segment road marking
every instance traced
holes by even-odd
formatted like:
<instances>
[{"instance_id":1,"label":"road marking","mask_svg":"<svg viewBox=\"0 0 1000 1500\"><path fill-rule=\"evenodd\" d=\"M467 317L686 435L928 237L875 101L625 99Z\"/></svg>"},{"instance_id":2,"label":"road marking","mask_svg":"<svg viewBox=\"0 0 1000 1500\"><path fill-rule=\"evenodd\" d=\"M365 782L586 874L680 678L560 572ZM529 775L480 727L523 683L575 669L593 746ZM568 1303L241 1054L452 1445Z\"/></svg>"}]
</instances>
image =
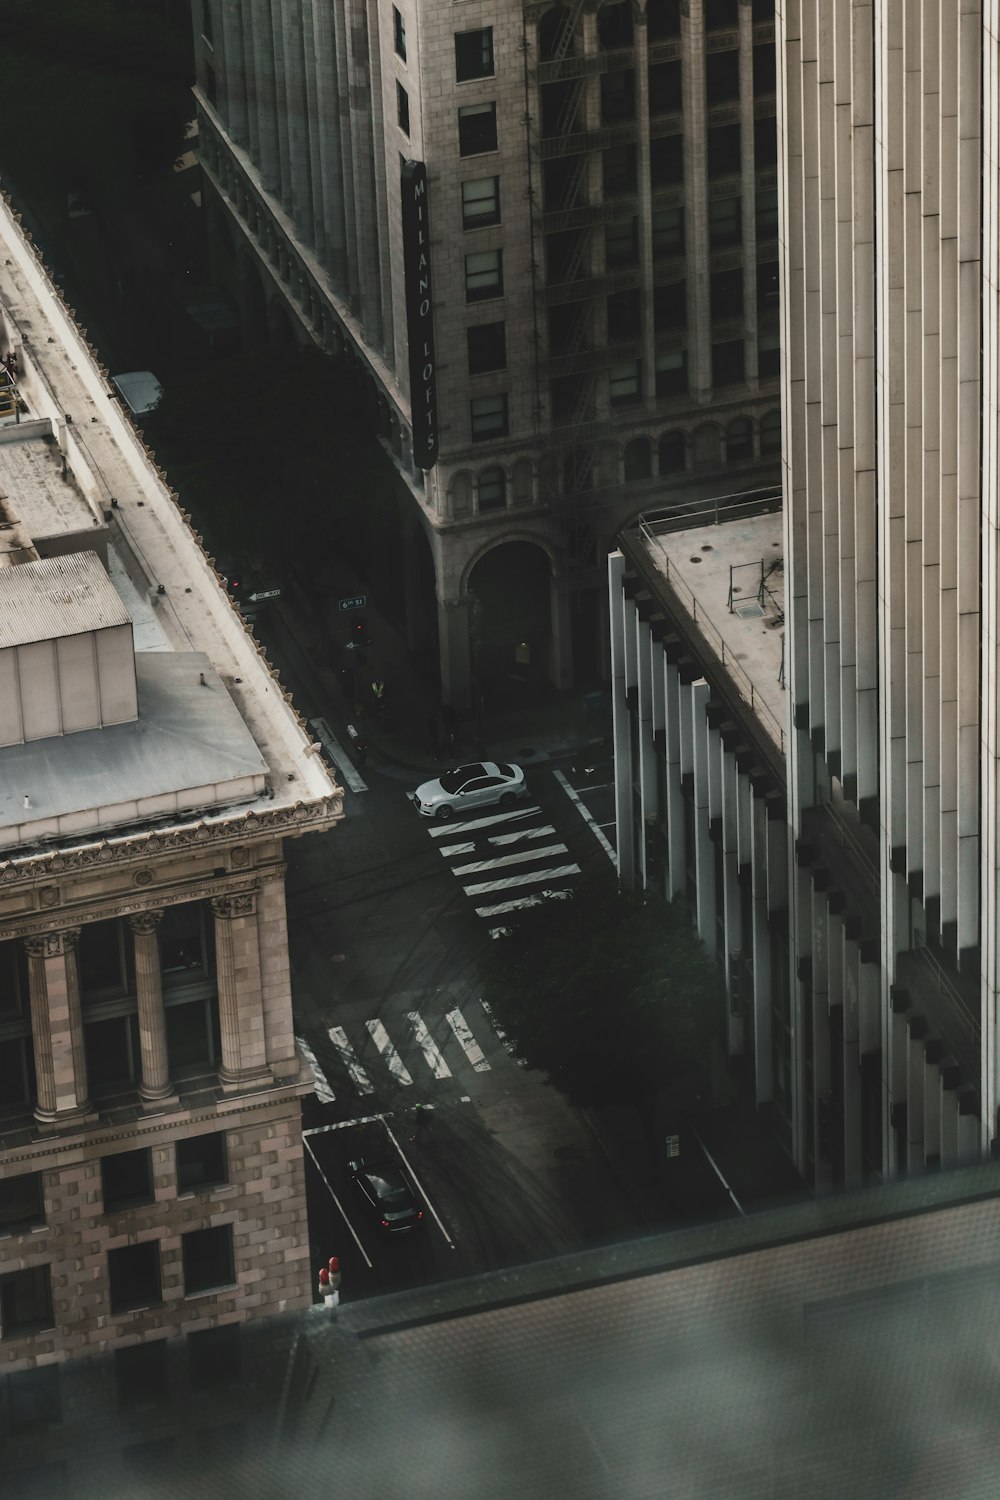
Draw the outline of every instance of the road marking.
<instances>
[{"instance_id":1,"label":"road marking","mask_svg":"<svg viewBox=\"0 0 1000 1500\"><path fill-rule=\"evenodd\" d=\"M454 875L466 875L519 864L568 852L566 844L559 843L541 848L526 850L463 865L453 866Z\"/></svg>"},{"instance_id":2,"label":"road marking","mask_svg":"<svg viewBox=\"0 0 1000 1500\"><path fill-rule=\"evenodd\" d=\"M355 1117L348 1120L332 1122L322 1126L309 1128L302 1132L303 1138L311 1136L354 1127L371 1123L381 1123L387 1118L384 1114L380 1113L362 1117Z\"/></svg>"},{"instance_id":3,"label":"road marking","mask_svg":"<svg viewBox=\"0 0 1000 1500\"><path fill-rule=\"evenodd\" d=\"M476 914L484 918L496 916L542 904L547 901L567 899L573 895L572 889L546 890L541 893L506 902L475 908ZM494 929L491 935L503 932L507 929Z\"/></svg>"},{"instance_id":4,"label":"road marking","mask_svg":"<svg viewBox=\"0 0 1000 1500\"><path fill-rule=\"evenodd\" d=\"M413 1079L398 1054L382 1022L377 1019L366 1021L367 1029L396 1081L405 1085L412 1085Z\"/></svg>"},{"instance_id":5,"label":"road marking","mask_svg":"<svg viewBox=\"0 0 1000 1500\"><path fill-rule=\"evenodd\" d=\"M369 1269L373 1269L373 1264L355 1230L341 1202L325 1174L306 1136L317 1132L303 1132L303 1143L318 1172L364 1259Z\"/></svg>"},{"instance_id":6,"label":"road marking","mask_svg":"<svg viewBox=\"0 0 1000 1500\"><path fill-rule=\"evenodd\" d=\"M314 728L321 743L334 761L349 789L355 792L363 792L369 789L367 784L359 774L348 753L333 735L324 718L309 720L310 727Z\"/></svg>"},{"instance_id":7,"label":"road marking","mask_svg":"<svg viewBox=\"0 0 1000 1500\"><path fill-rule=\"evenodd\" d=\"M491 1066L486 1059L460 1009L456 1008L448 1013L446 1017L458 1041L477 1072L491 1071Z\"/></svg>"},{"instance_id":8,"label":"road marking","mask_svg":"<svg viewBox=\"0 0 1000 1500\"><path fill-rule=\"evenodd\" d=\"M524 1059L518 1056L510 1039L505 1031L499 1023L492 1008L486 1000L481 998L479 1002L486 1016L498 1039L508 1052L521 1067L526 1067L527 1065Z\"/></svg>"},{"instance_id":9,"label":"road marking","mask_svg":"<svg viewBox=\"0 0 1000 1500\"><path fill-rule=\"evenodd\" d=\"M608 789L614 787L614 782L609 783L595 784L585 783L582 789L588 792Z\"/></svg>"},{"instance_id":10,"label":"road marking","mask_svg":"<svg viewBox=\"0 0 1000 1500\"><path fill-rule=\"evenodd\" d=\"M427 829L431 837L438 837L446 833L453 834L464 833L536 814L541 810L536 805L477 819L459 822L448 821Z\"/></svg>"},{"instance_id":11,"label":"road marking","mask_svg":"<svg viewBox=\"0 0 1000 1500\"><path fill-rule=\"evenodd\" d=\"M545 870L523 873L494 881L474 883L463 887L464 894L477 895L495 891L512 889L523 884L530 884L580 873L580 866L574 863Z\"/></svg>"},{"instance_id":12,"label":"road marking","mask_svg":"<svg viewBox=\"0 0 1000 1500\"><path fill-rule=\"evenodd\" d=\"M704 1142L700 1134L692 1122L687 1121L687 1126L695 1137L704 1154L730 1199L741 1216L745 1216L745 1211L721 1171Z\"/></svg>"},{"instance_id":13,"label":"road marking","mask_svg":"<svg viewBox=\"0 0 1000 1500\"><path fill-rule=\"evenodd\" d=\"M575 790L559 770L555 769L552 774L574 804L613 864L617 867L617 857L614 849Z\"/></svg>"},{"instance_id":14,"label":"road marking","mask_svg":"<svg viewBox=\"0 0 1000 1500\"><path fill-rule=\"evenodd\" d=\"M335 1095L328 1082L310 1046L302 1037L296 1036L295 1041L303 1053L314 1077L316 1098L323 1103L335 1103Z\"/></svg>"},{"instance_id":15,"label":"road marking","mask_svg":"<svg viewBox=\"0 0 1000 1500\"><path fill-rule=\"evenodd\" d=\"M424 1204L433 1217L439 1229L450 1248L455 1249L455 1244L445 1228L443 1223L421 1183L410 1161L388 1123L384 1121L384 1127L389 1138L405 1165L407 1170L413 1181Z\"/></svg>"},{"instance_id":16,"label":"road marking","mask_svg":"<svg viewBox=\"0 0 1000 1500\"><path fill-rule=\"evenodd\" d=\"M406 1012L407 1017L413 1028L415 1038L436 1078L441 1079L452 1076L451 1071L418 1012Z\"/></svg>"},{"instance_id":17,"label":"road marking","mask_svg":"<svg viewBox=\"0 0 1000 1500\"><path fill-rule=\"evenodd\" d=\"M535 828L520 830L516 832L488 837L487 842L492 845L501 846L538 838L554 834L556 829L551 825L543 825ZM475 845L469 845L470 850ZM456 852L465 852L460 850Z\"/></svg>"},{"instance_id":18,"label":"road marking","mask_svg":"<svg viewBox=\"0 0 1000 1500\"><path fill-rule=\"evenodd\" d=\"M474 840L473 842L463 843L447 846L439 846L439 851L445 858L463 854L473 852L476 846Z\"/></svg>"},{"instance_id":19,"label":"road marking","mask_svg":"<svg viewBox=\"0 0 1000 1500\"><path fill-rule=\"evenodd\" d=\"M364 1094L374 1093L374 1088L367 1074L358 1062L344 1030L339 1027L331 1027L328 1031L329 1038L359 1091Z\"/></svg>"}]
</instances>

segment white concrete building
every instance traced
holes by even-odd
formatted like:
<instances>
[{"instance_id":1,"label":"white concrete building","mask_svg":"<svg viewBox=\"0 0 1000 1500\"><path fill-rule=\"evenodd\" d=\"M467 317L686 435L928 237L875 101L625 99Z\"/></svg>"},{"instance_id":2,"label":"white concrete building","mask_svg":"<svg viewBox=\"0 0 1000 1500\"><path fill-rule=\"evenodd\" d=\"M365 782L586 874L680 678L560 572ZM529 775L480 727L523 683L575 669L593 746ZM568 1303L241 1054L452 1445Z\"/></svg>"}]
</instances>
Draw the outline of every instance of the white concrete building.
<instances>
[{"instance_id":1,"label":"white concrete building","mask_svg":"<svg viewBox=\"0 0 1000 1500\"><path fill-rule=\"evenodd\" d=\"M650 505L777 480L779 448L774 18L773 0L658 0L637 4L464 3L460 8L357 0L196 0L200 148L219 273L238 288L246 330L285 327L359 360L402 479L406 617L412 644L438 650L444 697L458 708L495 684L566 687L606 671L603 562L618 530ZM400 169L406 159L426 165L438 452L431 468L414 463Z\"/></svg>"},{"instance_id":2,"label":"white concrete building","mask_svg":"<svg viewBox=\"0 0 1000 1500\"><path fill-rule=\"evenodd\" d=\"M820 1184L924 1170L989 1151L997 1136L998 840L998 397L997 80L1000 42L997 5L950 6L934 0L779 0L778 25L784 465L784 555L787 625L785 773L790 850L787 907L789 953L788 1140L798 1165ZM785 1089L757 1058L758 1098L764 1103ZM632 606L625 606L621 630L630 639ZM626 657L619 702L632 684Z\"/></svg>"},{"instance_id":3,"label":"white concrete building","mask_svg":"<svg viewBox=\"0 0 1000 1500\"><path fill-rule=\"evenodd\" d=\"M0 202L0 352L16 376L0 418L0 1368L11 1371L115 1349L124 1388L163 1353L166 1338L184 1333L203 1340L250 1317L312 1303L299 1100L314 1084L294 1037L284 889L284 840L333 825L342 815L342 796L190 527L5 203Z\"/></svg>"}]
</instances>

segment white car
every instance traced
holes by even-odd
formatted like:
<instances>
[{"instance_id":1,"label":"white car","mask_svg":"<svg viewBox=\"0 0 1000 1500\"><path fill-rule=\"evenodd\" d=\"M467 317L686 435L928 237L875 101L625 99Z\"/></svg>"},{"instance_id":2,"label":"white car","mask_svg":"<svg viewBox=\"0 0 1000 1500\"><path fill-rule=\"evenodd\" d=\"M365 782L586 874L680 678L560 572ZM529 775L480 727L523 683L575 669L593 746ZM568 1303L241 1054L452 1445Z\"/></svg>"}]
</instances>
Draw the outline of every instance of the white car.
<instances>
[{"instance_id":1,"label":"white car","mask_svg":"<svg viewBox=\"0 0 1000 1500\"><path fill-rule=\"evenodd\" d=\"M464 765L444 773L437 779L425 782L409 795L420 813L443 821L477 807L497 804L508 807L528 794L523 770L519 766L485 761Z\"/></svg>"}]
</instances>

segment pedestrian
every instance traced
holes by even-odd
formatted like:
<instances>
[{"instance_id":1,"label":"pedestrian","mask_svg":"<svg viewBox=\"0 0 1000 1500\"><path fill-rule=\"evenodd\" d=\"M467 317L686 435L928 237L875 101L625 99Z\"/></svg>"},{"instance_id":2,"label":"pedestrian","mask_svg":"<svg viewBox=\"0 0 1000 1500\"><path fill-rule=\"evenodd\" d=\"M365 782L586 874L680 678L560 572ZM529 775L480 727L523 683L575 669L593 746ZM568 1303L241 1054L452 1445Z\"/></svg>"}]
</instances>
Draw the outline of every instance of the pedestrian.
<instances>
[{"instance_id":1,"label":"pedestrian","mask_svg":"<svg viewBox=\"0 0 1000 1500\"><path fill-rule=\"evenodd\" d=\"M358 768L363 769L367 760L368 750L367 744L363 739L358 738L355 743L356 757Z\"/></svg>"},{"instance_id":2,"label":"pedestrian","mask_svg":"<svg viewBox=\"0 0 1000 1500\"><path fill-rule=\"evenodd\" d=\"M409 1139L413 1142L417 1142L425 1137L432 1123L433 1106L419 1103L414 1108L414 1132Z\"/></svg>"}]
</instances>

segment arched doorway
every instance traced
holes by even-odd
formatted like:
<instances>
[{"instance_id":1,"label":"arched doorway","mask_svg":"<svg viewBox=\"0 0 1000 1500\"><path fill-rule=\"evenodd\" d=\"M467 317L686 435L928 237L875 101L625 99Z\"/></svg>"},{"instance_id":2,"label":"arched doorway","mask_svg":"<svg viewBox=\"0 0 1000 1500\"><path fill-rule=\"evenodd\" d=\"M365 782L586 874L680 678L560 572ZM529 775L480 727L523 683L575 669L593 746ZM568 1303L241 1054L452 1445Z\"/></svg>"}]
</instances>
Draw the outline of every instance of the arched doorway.
<instances>
[{"instance_id":1,"label":"arched doorway","mask_svg":"<svg viewBox=\"0 0 1000 1500\"><path fill-rule=\"evenodd\" d=\"M552 574L549 558L539 545L526 541L509 541L493 547L476 562L469 575L468 592L471 602L470 625L472 656L473 699L482 713L493 714L541 700L552 686Z\"/></svg>"}]
</instances>

